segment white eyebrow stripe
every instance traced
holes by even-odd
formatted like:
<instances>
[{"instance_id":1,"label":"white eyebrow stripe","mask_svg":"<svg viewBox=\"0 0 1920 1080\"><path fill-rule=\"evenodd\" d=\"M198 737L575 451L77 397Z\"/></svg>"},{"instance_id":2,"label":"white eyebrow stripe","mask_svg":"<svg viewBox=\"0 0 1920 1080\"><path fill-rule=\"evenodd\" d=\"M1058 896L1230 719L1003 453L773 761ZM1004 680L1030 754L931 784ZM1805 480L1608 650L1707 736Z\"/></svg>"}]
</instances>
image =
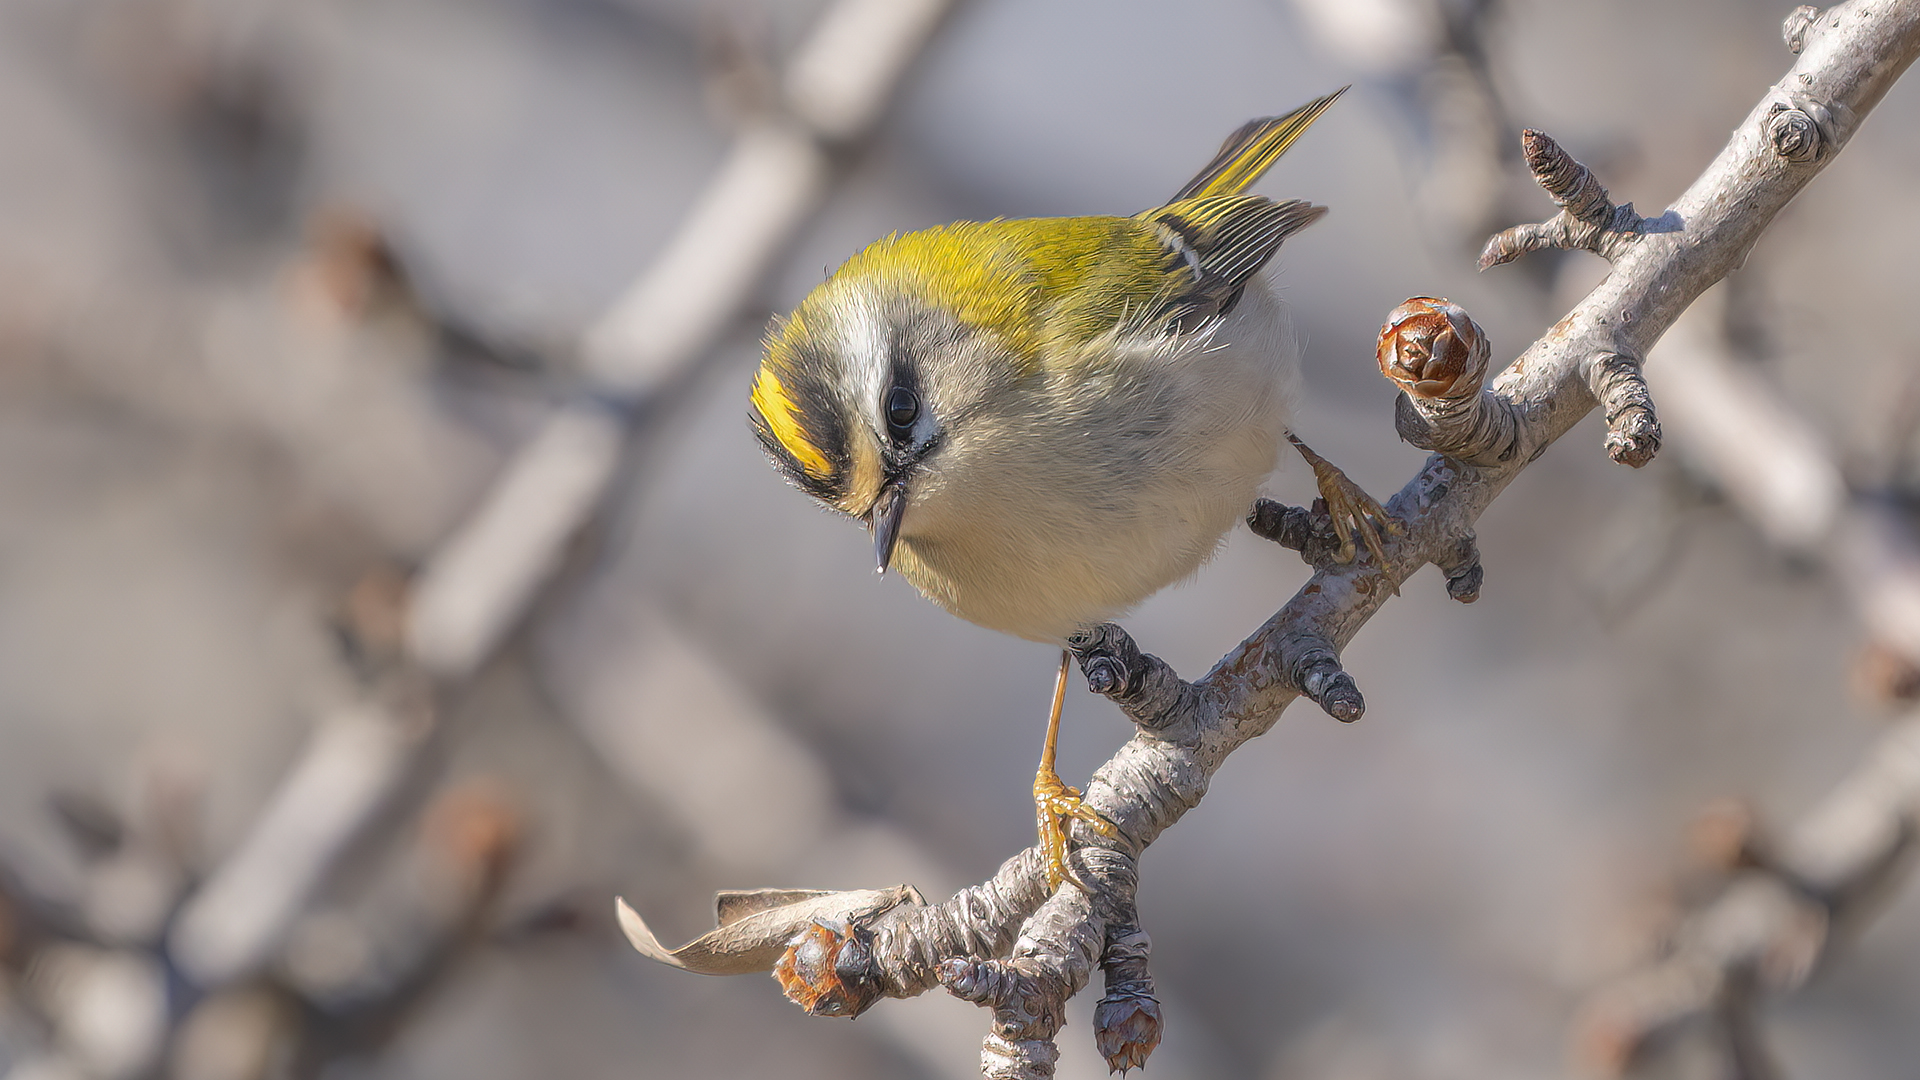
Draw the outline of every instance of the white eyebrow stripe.
<instances>
[{"instance_id":1,"label":"white eyebrow stripe","mask_svg":"<svg viewBox=\"0 0 1920 1080\"><path fill-rule=\"evenodd\" d=\"M851 299L840 311L839 332L847 385L855 397L854 406L884 444L891 441L886 405L894 384L894 328L877 299L864 296ZM939 433L938 419L923 377L918 385L919 413L911 429L910 444L916 450L926 447Z\"/></svg>"},{"instance_id":2,"label":"white eyebrow stripe","mask_svg":"<svg viewBox=\"0 0 1920 1080\"><path fill-rule=\"evenodd\" d=\"M841 327L849 385L855 389L857 405L877 433L886 431L883 396L891 385L890 337L885 318L870 299L860 298L847 306Z\"/></svg>"}]
</instances>

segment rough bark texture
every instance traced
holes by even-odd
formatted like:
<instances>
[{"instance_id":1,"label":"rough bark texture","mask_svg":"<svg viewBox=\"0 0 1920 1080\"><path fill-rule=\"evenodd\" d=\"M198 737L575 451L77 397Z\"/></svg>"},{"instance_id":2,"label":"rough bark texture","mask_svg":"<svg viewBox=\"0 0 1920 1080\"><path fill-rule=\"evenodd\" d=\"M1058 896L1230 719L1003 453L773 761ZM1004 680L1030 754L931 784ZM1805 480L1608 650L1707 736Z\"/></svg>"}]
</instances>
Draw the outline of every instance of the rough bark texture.
<instances>
[{"instance_id":1,"label":"rough bark texture","mask_svg":"<svg viewBox=\"0 0 1920 1080\"><path fill-rule=\"evenodd\" d=\"M1387 505L1405 531L1387 540L1386 564L1327 562L1323 548L1304 544L1317 572L1293 598L1203 678L1188 683L1110 626L1073 643L1088 680L1136 721L1140 730L1091 778L1086 802L1118 827L1112 838L1075 826L1074 863L1092 892L1066 888L1046 898L1033 850L1009 860L993 881L936 906L901 905L836 933L859 940L873 970L853 980L892 997L922 992L936 976L949 990L994 1012L982 1064L992 1077L1051 1077L1059 1053L1053 1042L1065 1000L1084 985L1105 953L1121 966L1123 1007L1101 1010L1096 1039L1116 1068L1141 1063L1159 1024L1140 1015L1151 998L1133 905L1137 858L1164 830L1202 799L1215 772L1234 749L1270 729L1292 700L1305 692L1342 720L1357 714L1359 697L1336 654L1408 577L1430 562L1442 568L1453 597L1470 602L1482 576L1472 532L1474 521L1520 472L1598 404L1608 409L1607 449L1618 461L1640 465L1658 448L1659 432L1638 360L1699 294L1739 265L1777 212L1831 160L1920 50L1920 0L1853 1L1811 17L1797 11L1786 29L1801 58L1742 122L1717 158L1671 208L1653 220L1614 206L1592 175L1541 135L1527 136L1528 164L1564 208L1557 221L1504 234L1514 255L1549 246L1581 246L1613 260L1609 277L1483 391L1484 364L1465 363L1430 397L1412 385L1400 405L1400 431L1418 444L1442 448ZM1299 519L1261 508L1253 524L1270 535L1306 533ZM1480 331L1455 307L1450 327L1472 356ZM1382 368L1407 342L1382 340ZM1395 319L1383 333L1401 335L1407 320Z\"/></svg>"}]
</instances>

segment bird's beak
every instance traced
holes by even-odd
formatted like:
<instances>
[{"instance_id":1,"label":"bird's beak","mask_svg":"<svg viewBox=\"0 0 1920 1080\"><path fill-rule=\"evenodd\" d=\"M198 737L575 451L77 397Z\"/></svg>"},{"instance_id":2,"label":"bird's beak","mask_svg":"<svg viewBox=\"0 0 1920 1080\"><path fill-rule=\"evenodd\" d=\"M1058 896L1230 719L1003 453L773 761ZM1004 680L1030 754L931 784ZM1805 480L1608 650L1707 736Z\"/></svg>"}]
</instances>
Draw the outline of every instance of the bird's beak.
<instances>
[{"instance_id":1,"label":"bird's beak","mask_svg":"<svg viewBox=\"0 0 1920 1080\"><path fill-rule=\"evenodd\" d=\"M870 522L873 534L878 574L884 574L890 565L900 526L908 500L904 482L897 480L885 484L870 513Z\"/></svg>"}]
</instances>

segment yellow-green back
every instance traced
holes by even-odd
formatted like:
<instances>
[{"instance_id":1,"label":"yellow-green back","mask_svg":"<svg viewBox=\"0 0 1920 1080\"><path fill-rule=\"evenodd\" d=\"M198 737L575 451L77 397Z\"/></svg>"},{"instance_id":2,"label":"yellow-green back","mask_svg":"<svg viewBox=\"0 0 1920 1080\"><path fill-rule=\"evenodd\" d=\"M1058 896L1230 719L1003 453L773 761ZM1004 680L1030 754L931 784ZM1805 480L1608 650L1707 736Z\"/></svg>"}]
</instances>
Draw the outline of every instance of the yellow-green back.
<instances>
[{"instance_id":1,"label":"yellow-green back","mask_svg":"<svg viewBox=\"0 0 1920 1080\"><path fill-rule=\"evenodd\" d=\"M1082 347L1108 334L1201 328L1234 309L1245 286L1290 235L1321 217L1323 208L1244 193L1345 90L1341 90L1282 116L1252 121L1229 138L1211 162L1168 203L1130 218L1097 216L959 223L883 238L849 259L774 331L752 393L754 426L768 452L798 486L851 513L877 482L875 452L861 444L840 355L840 317L873 301L914 300L925 310L944 313L969 332L996 336L1022 376L1052 363L1074 363L1098 354Z\"/></svg>"},{"instance_id":2,"label":"yellow-green back","mask_svg":"<svg viewBox=\"0 0 1920 1080\"><path fill-rule=\"evenodd\" d=\"M1145 324L1177 313L1195 287L1225 293L1238 288L1265 263L1284 238L1318 217L1320 210L1242 194L1345 92L1345 87L1282 116L1251 121L1227 139L1212 161L1167 204L1131 218L1096 216L958 223L884 238L852 257L807 299L773 341L773 355L808 332L811 322L855 290L879 289L920 298L931 306L957 314L963 324L998 334L1019 356L1037 359L1053 347L1079 345L1129 322Z\"/></svg>"},{"instance_id":3,"label":"yellow-green back","mask_svg":"<svg viewBox=\"0 0 1920 1080\"><path fill-rule=\"evenodd\" d=\"M803 304L784 334L804 333L812 310L834 305L847 290L876 288L919 298L931 306L955 313L963 324L997 334L1020 356L1035 357L1052 345L1076 343L1108 331L1170 288L1168 255L1153 224L1132 218L1092 216L960 223L884 238L850 259Z\"/></svg>"}]
</instances>

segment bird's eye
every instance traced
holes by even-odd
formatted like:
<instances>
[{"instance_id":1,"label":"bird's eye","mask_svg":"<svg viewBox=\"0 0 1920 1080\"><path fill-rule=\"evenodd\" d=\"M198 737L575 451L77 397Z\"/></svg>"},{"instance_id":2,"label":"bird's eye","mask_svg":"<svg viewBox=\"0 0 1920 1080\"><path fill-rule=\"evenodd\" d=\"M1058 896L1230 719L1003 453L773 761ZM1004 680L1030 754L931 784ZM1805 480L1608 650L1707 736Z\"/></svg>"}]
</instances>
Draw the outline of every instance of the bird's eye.
<instances>
[{"instance_id":1,"label":"bird's eye","mask_svg":"<svg viewBox=\"0 0 1920 1080\"><path fill-rule=\"evenodd\" d=\"M919 414L920 404L918 397L911 389L901 386L896 386L890 392L886 405L886 415L889 425L897 435L905 435L910 431Z\"/></svg>"}]
</instances>

